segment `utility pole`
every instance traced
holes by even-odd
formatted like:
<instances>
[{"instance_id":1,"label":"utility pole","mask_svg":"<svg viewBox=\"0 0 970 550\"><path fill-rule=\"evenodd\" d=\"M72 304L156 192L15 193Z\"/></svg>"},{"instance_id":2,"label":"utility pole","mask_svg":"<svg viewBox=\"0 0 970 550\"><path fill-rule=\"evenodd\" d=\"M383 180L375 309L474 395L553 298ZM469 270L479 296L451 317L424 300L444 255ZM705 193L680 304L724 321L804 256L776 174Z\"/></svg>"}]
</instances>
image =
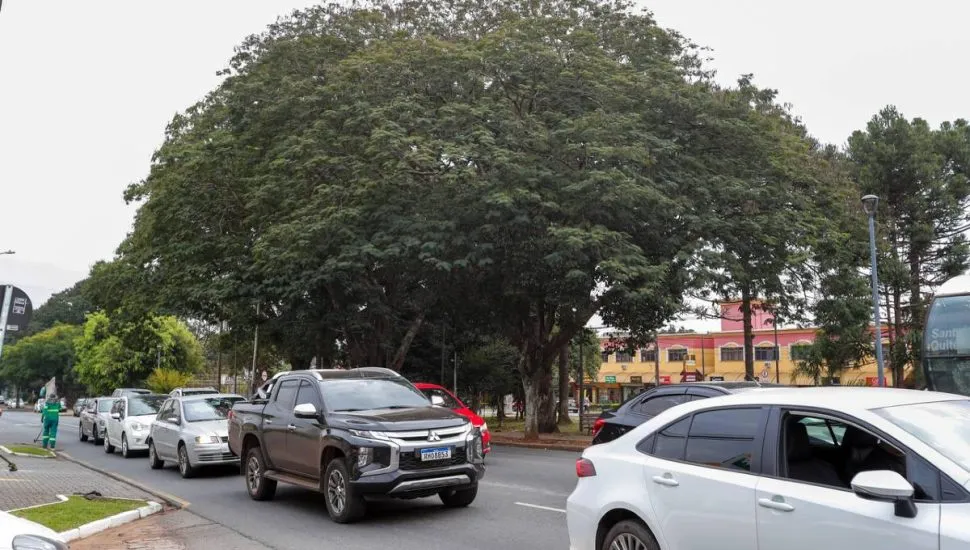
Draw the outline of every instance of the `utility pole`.
<instances>
[{"instance_id":1,"label":"utility pole","mask_svg":"<svg viewBox=\"0 0 970 550\"><path fill-rule=\"evenodd\" d=\"M578 385L579 393L577 401L577 404L579 416L579 423L580 433L583 433L583 418L584 388L585 369L584 364L584 346L587 334L585 327L581 333L581 338L579 344L580 353L579 362Z\"/></svg>"},{"instance_id":2,"label":"utility pole","mask_svg":"<svg viewBox=\"0 0 970 550\"><path fill-rule=\"evenodd\" d=\"M10 309L13 291L13 285L7 285L3 287L3 295L2 310L0 310L0 357L2 357L2 351L7 329L8 317L8 313Z\"/></svg>"},{"instance_id":3,"label":"utility pole","mask_svg":"<svg viewBox=\"0 0 970 550\"><path fill-rule=\"evenodd\" d=\"M255 392L256 386L257 350L258 352L258 334L259 322L258 318L259 314L259 305L257 302L256 309L256 315L257 317L254 329L254 338L252 362L252 371L250 393Z\"/></svg>"},{"instance_id":4,"label":"utility pole","mask_svg":"<svg viewBox=\"0 0 970 550\"><path fill-rule=\"evenodd\" d=\"M457 388L457 370L458 362L457 349L454 353L453 376L453 393L457 396L458 393Z\"/></svg>"},{"instance_id":5,"label":"utility pole","mask_svg":"<svg viewBox=\"0 0 970 550\"><path fill-rule=\"evenodd\" d=\"M776 372L776 383L780 384L780 351L778 335L777 318L777 314L772 316L772 320L774 331L775 360Z\"/></svg>"}]
</instances>

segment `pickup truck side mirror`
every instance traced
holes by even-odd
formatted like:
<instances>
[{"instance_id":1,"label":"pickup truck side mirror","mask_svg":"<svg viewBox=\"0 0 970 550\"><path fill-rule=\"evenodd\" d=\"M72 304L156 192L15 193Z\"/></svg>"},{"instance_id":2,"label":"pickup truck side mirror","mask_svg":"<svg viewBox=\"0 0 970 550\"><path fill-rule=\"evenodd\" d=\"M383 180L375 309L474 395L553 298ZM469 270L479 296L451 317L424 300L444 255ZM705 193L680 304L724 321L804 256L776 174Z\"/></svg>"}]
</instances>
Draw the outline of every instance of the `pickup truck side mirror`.
<instances>
[{"instance_id":1,"label":"pickup truck side mirror","mask_svg":"<svg viewBox=\"0 0 970 550\"><path fill-rule=\"evenodd\" d=\"M309 403L305 403L297 405L294 409L293 413L296 418L312 419L318 417L318 412L316 408L313 404Z\"/></svg>"},{"instance_id":2,"label":"pickup truck side mirror","mask_svg":"<svg viewBox=\"0 0 970 550\"><path fill-rule=\"evenodd\" d=\"M438 395L432 395L431 398L431 402L433 406L441 407L444 406L445 402L444 398Z\"/></svg>"}]
</instances>

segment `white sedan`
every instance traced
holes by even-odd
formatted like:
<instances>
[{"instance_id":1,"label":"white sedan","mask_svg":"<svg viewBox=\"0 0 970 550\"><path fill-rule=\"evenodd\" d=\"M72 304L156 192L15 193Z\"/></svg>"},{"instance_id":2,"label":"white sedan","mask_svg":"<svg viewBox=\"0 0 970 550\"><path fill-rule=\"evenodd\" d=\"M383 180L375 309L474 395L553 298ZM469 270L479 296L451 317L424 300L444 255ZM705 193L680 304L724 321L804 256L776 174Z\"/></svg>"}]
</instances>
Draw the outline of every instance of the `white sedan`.
<instances>
[{"instance_id":1,"label":"white sedan","mask_svg":"<svg viewBox=\"0 0 970 550\"><path fill-rule=\"evenodd\" d=\"M0 550L67 550L68 546L62 539L59 534L48 528L5 512L0 511Z\"/></svg>"},{"instance_id":2,"label":"white sedan","mask_svg":"<svg viewBox=\"0 0 970 550\"><path fill-rule=\"evenodd\" d=\"M970 399L950 394L878 388L829 387L768 389L697 401L673 407L612 442L587 448L576 466L579 480L566 505L571 550L809 550L853 548L889 550L970 549Z\"/></svg>"}]
</instances>

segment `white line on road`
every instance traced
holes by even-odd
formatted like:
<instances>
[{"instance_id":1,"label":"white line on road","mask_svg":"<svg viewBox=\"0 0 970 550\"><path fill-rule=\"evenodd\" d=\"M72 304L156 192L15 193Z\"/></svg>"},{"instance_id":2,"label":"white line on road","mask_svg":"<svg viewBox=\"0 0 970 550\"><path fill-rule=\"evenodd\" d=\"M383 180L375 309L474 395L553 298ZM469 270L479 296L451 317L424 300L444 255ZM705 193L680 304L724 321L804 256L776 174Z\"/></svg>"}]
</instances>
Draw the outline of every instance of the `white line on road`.
<instances>
[{"instance_id":1,"label":"white line on road","mask_svg":"<svg viewBox=\"0 0 970 550\"><path fill-rule=\"evenodd\" d=\"M566 510L562 509L544 506L526 503L520 502L515 502L515 504L520 506L538 509L549 511L562 513L566 513Z\"/></svg>"}]
</instances>

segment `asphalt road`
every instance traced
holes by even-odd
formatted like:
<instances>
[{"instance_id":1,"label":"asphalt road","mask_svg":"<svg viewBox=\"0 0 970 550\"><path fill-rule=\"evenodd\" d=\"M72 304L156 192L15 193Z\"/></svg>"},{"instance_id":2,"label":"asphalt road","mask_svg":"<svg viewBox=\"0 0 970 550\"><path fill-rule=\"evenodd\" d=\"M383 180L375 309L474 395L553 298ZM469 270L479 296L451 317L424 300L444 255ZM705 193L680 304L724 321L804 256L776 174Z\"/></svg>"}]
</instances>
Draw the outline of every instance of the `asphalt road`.
<instances>
[{"instance_id":1,"label":"asphalt road","mask_svg":"<svg viewBox=\"0 0 970 550\"><path fill-rule=\"evenodd\" d=\"M106 455L101 446L79 442L77 435L77 418L62 415L59 427L58 448L75 458L97 467L111 471L188 502L190 511L270 548L299 549L335 544L342 548L416 550L463 548L489 550L527 546L536 550L568 548L565 518L565 501L575 485L575 453L494 447L486 462L487 474L480 484L477 500L469 508L454 510L445 509L436 497L408 501L390 500L371 503L367 519L352 525L336 525L329 520L321 494L281 485L273 502L254 502L246 494L243 479L235 468L202 473L198 479L182 480L173 464L160 471L149 470L147 457L124 459L118 454ZM0 443L31 442L40 429L39 414L6 411L0 418Z\"/></svg>"}]
</instances>

